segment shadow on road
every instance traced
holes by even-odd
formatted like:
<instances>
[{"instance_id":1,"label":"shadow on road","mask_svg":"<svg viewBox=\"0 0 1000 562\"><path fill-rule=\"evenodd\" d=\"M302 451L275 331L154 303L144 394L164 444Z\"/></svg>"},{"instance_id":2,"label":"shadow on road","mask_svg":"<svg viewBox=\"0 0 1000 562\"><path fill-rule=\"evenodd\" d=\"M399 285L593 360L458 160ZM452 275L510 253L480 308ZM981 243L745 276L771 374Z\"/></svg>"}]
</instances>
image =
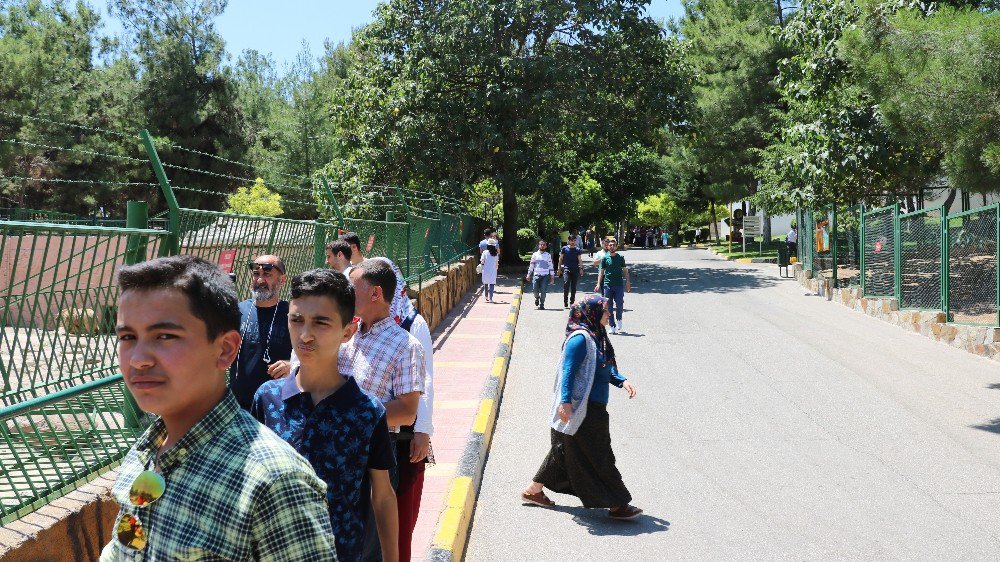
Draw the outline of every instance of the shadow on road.
<instances>
[{"instance_id":1,"label":"shadow on road","mask_svg":"<svg viewBox=\"0 0 1000 562\"><path fill-rule=\"evenodd\" d=\"M970 426L974 428L994 433L1000 434L1000 417L981 424L977 425Z\"/></svg>"},{"instance_id":2,"label":"shadow on road","mask_svg":"<svg viewBox=\"0 0 1000 562\"><path fill-rule=\"evenodd\" d=\"M547 509L573 515L573 521L582 526L587 528L589 534L596 536L635 536L667 531L670 526L670 522L657 517L644 514L631 521L623 521L613 520L608 517L607 510L557 505Z\"/></svg>"},{"instance_id":3,"label":"shadow on road","mask_svg":"<svg viewBox=\"0 0 1000 562\"><path fill-rule=\"evenodd\" d=\"M773 287L778 282L774 279L765 277L754 270L674 267L655 264L637 264L629 268L633 276L632 292L637 293L681 294L698 293L726 293Z\"/></svg>"}]
</instances>

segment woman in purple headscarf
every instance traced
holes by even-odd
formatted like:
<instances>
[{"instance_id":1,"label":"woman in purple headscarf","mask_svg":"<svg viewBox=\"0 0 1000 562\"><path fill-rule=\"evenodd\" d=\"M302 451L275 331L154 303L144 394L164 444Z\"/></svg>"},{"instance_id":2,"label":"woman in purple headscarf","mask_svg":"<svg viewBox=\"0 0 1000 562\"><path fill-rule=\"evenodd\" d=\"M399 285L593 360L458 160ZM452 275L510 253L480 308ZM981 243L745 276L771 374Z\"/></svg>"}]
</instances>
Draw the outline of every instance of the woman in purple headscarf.
<instances>
[{"instance_id":1,"label":"woman in purple headscarf","mask_svg":"<svg viewBox=\"0 0 1000 562\"><path fill-rule=\"evenodd\" d=\"M528 488L521 495L522 503L550 507L555 503L544 494L543 488L579 497L585 508L608 508L610 518L631 519L641 514L642 510L629 504L632 498L616 466L611 444L607 408L609 385L624 388L632 399L636 394L636 388L618 372L613 348L606 332L609 317L605 298L594 294L573 305L566 329L566 338L554 388L551 429L551 448Z\"/></svg>"}]
</instances>

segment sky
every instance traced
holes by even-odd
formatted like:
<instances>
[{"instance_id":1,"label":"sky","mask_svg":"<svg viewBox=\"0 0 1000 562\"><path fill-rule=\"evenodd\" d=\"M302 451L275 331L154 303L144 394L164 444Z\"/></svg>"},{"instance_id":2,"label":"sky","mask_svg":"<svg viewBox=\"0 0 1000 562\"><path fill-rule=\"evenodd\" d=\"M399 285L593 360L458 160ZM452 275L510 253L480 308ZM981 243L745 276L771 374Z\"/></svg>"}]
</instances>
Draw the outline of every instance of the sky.
<instances>
[{"instance_id":1,"label":"sky","mask_svg":"<svg viewBox=\"0 0 1000 562\"><path fill-rule=\"evenodd\" d=\"M325 39L329 39L336 43L349 40L353 28L370 23L377 0L230 0L226 12L216 21L217 29L227 43L227 50L234 59L246 49L255 49L263 53L270 53L280 69L292 63L305 42L315 58L322 54ZM683 12L680 0L652 0L649 9L650 15L658 19L680 16ZM110 22L105 30L112 33L121 28ZM98 0L95 5L104 3Z\"/></svg>"}]
</instances>

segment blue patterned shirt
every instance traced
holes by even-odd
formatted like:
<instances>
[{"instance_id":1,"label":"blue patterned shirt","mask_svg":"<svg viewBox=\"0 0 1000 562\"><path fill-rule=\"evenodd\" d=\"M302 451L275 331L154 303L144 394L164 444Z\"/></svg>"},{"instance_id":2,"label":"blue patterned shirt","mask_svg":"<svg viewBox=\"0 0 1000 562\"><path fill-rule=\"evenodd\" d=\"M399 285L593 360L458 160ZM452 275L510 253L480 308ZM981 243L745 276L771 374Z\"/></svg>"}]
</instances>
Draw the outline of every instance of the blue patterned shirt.
<instances>
[{"instance_id":1,"label":"blue patterned shirt","mask_svg":"<svg viewBox=\"0 0 1000 562\"><path fill-rule=\"evenodd\" d=\"M335 392L314 406L309 393L299 389L296 378L297 369L289 377L264 383L257 392L251 410L252 415L275 432L309 461L318 475L326 484L331 523L335 537L338 560L355 561L361 558L371 497L369 470L390 470L395 464L384 408L379 402L363 393L354 378L345 376L346 382Z\"/></svg>"}]
</instances>

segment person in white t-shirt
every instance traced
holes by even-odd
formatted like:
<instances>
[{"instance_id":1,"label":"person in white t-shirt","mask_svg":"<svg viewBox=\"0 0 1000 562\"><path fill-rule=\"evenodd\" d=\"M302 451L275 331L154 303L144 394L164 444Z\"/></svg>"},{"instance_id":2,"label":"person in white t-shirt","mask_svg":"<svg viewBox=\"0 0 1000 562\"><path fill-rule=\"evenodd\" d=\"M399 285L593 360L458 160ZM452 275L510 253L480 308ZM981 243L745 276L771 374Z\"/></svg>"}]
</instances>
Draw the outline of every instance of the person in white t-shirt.
<instances>
[{"instance_id":1,"label":"person in white t-shirt","mask_svg":"<svg viewBox=\"0 0 1000 562\"><path fill-rule=\"evenodd\" d=\"M525 280L532 282L533 290L535 298L535 304L538 309L544 310L545 299L549 283L554 281L555 275L555 269L551 255L548 251L548 243L543 239L538 241L538 250L532 254L527 275Z\"/></svg>"}]
</instances>

